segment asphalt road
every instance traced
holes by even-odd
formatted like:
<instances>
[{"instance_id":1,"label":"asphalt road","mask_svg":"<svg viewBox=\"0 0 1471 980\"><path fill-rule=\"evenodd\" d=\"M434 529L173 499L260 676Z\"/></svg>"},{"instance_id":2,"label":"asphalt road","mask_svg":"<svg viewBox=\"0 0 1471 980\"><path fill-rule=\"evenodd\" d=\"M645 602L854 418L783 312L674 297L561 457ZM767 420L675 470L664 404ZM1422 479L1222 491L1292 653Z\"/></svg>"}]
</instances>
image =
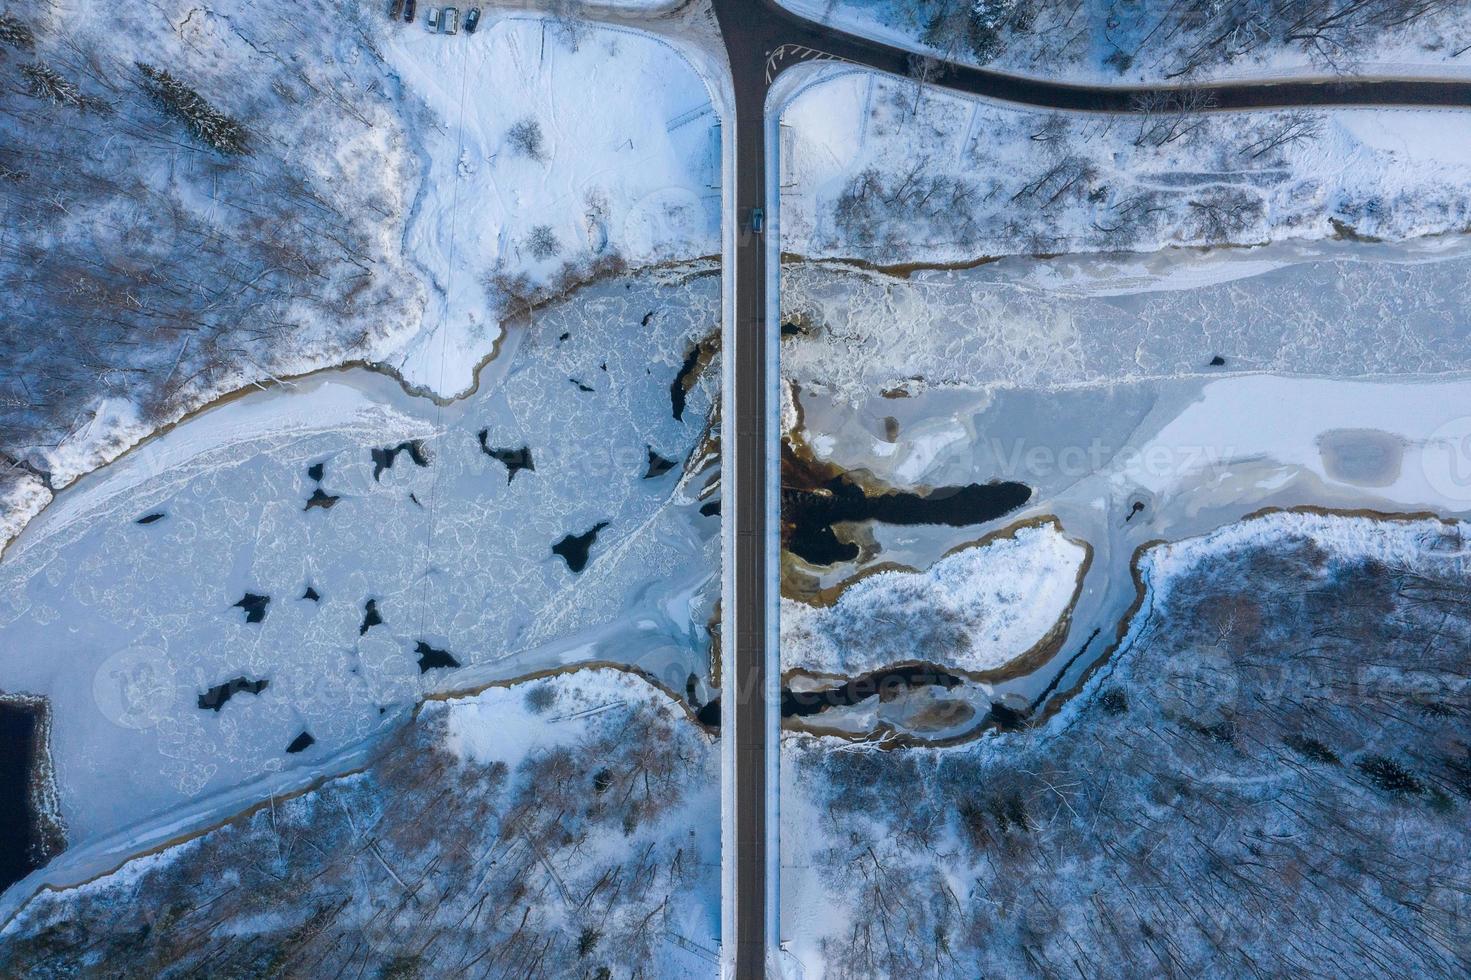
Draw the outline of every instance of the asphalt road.
<instances>
[{"instance_id":1,"label":"asphalt road","mask_svg":"<svg viewBox=\"0 0 1471 980\"><path fill-rule=\"evenodd\" d=\"M733 440L733 500L727 492L726 519L734 519L734 561L735 603L728 613L726 680L722 716L723 736L734 740L735 874L735 977L765 978L768 947L767 896L774 883L767 881L767 753L775 748L767 743L766 615L768 580L766 565L766 388L767 384L766 275L764 236L750 233L751 209L763 207L765 189L764 105L766 93L764 70L766 51L762 36L746 29L745 19L754 14L751 3L722 2L715 4L734 77L736 168L734 181L736 222L734 329L728 330L726 355L735 359L734 418L723 423L724 438Z\"/></svg>"},{"instance_id":2,"label":"asphalt road","mask_svg":"<svg viewBox=\"0 0 1471 980\"><path fill-rule=\"evenodd\" d=\"M811 60L839 60L901 75L910 73L910 52L805 20L767 0L712 0L731 66L735 103L735 215L738 229L735 256L735 322L727 332L727 354L735 363L734 417L725 423L725 438L733 440L733 470L725 513L734 523L734 603L728 614L726 681L722 724L735 745L735 902L734 976L742 980L764 978L775 951L767 936L776 934L766 916L776 885L767 879L767 785L770 709L776 700L768 689L766 635L769 590L777 579L766 569L768 428L766 410L768 351L777 338L766 322L767 279L765 238L751 232L751 210L765 207L766 161L764 137L766 92L781 71ZM1382 105L1471 107L1471 82L1370 79L1220 84L1197 87L1089 87L1021 77L951 64L932 80L938 87L1035 107L1101 112L1132 112L1155 96L1189 91L1192 107L1219 110L1348 105Z\"/></svg>"}]
</instances>

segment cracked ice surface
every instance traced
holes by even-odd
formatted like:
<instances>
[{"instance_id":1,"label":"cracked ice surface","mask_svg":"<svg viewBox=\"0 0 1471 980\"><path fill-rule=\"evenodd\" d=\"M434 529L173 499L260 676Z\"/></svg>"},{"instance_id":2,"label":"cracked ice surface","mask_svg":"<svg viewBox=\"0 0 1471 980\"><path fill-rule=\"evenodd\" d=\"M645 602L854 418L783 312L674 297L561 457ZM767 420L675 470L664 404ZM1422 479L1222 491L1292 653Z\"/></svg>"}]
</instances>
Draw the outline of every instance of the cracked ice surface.
<instances>
[{"instance_id":1,"label":"cracked ice surface","mask_svg":"<svg viewBox=\"0 0 1471 980\"><path fill-rule=\"evenodd\" d=\"M812 335L782 345L783 377L855 405L883 387L902 384L912 389L994 385L1037 387L1108 385L1210 372L1205 369L1215 353L1227 357L1226 370L1345 377L1448 373L1465 368L1461 287L1471 274L1471 247L1460 237L1421 244L1316 243L1201 253L1172 251L1156 255L1066 256L1051 260L1007 260L960 272L923 272L904 280L805 263L783 267L783 313L806 313L818 326Z\"/></svg>"},{"instance_id":2,"label":"cracked ice surface","mask_svg":"<svg viewBox=\"0 0 1471 980\"><path fill-rule=\"evenodd\" d=\"M0 567L0 688L48 695L56 710L52 752L73 844L287 765L286 746L305 729L317 743L290 761L320 759L361 739L427 692L573 660L601 658L637 663L678 684L704 661L706 621L718 590L718 520L700 516L677 471L645 480L648 450L683 461L699 441L715 397L713 370L693 389L683 422L671 418L669 388L688 348L718 324L718 278L702 276L678 281L637 278L598 285L543 313L486 370L475 395L441 408L368 371L327 372L302 385L251 394L186 423L67 490L13 544ZM605 520L584 573L574 576L550 545ZM270 680L261 694L237 693L218 713L197 708L199 693L238 676ZM506 466L482 452L476 436L483 428L491 446L531 446L536 465L507 482ZM370 449L425 439L431 465L419 468L405 452L375 482ZM420 674L413 648L420 639L453 655L464 669ZM341 498L332 508L303 509L316 484L307 468L323 461L322 489ZM251 625L235 604L247 591L271 596L264 619ZM365 601L373 598L384 621L360 636ZM135 519L160 510L167 517L145 526ZM309 584L322 595L319 603L300 598Z\"/></svg>"}]
</instances>

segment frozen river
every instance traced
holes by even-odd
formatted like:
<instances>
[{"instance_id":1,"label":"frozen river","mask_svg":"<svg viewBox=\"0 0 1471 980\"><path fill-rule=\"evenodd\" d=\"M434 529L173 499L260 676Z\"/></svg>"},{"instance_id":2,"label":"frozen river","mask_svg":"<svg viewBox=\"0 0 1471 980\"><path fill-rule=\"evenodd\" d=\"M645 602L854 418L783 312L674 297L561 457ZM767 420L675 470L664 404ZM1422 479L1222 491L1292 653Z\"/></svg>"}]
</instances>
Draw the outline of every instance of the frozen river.
<instances>
[{"instance_id":1,"label":"frozen river","mask_svg":"<svg viewBox=\"0 0 1471 980\"><path fill-rule=\"evenodd\" d=\"M1130 564L1140 546L1201 534L1265 508L1317 507L1466 516L1471 510L1471 340L1463 308L1471 251L1464 237L1401 246L1336 243L1203 253L1184 251L1147 256L1008 260L964 272L921 273L904 280L805 266L787 273L786 314L804 313L810 334L785 341L783 370L800 406L804 439L816 456L879 484L913 490L1006 480L1034 488L1027 505L987 524L961 528L876 525L853 538L867 543L861 561L820 570L824 588L885 561L926 569L953 547L1010 523L1055 515L1065 533L1093 550L1066 639L1048 663L995 685L991 695L1023 710L1052 689L1066 691L1109 647L1137 592ZM800 657L784 650L784 667L801 666Z\"/></svg>"},{"instance_id":2,"label":"frozen river","mask_svg":"<svg viewBox=\"0 0 1471 980\"><path fill-rule=\"evenodd\" d=\"M718 329L719 275L699 274L680 279L634 278L591 287L515 329L471 396L445 405L406 392L391 378L364 370L335 371L230 400L158 437L69 488L7 549L0 570L0 688L46 695L53 706L52 751L63 812L73 846L281 770L318 765L398 720L422 697L565 663L599 659L635 664L682 693L689 673L707 676L708 624L719 590L719 519L695 495L715 469L685 479L685 464L707 433L719 370L705 370L676 421L670 391L691 346Z\"/></svg>"}]
</instances>

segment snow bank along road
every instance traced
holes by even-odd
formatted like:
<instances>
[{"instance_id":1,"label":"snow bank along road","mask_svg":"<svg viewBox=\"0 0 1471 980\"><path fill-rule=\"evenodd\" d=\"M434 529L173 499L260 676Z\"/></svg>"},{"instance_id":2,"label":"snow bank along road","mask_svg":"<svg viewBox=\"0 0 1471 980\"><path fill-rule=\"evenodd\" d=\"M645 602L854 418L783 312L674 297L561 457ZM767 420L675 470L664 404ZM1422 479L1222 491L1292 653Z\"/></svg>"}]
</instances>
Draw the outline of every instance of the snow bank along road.
<instances>
[{"instance_id":1,"label":"snow bank along road","mask_svg":"<svg viewBox=\"0 0 1471 980\"><path fill-rule=\"evenodd\" d=\"M726 675L727 735L735 741L734 840L726 842L736 874L730 908L735 977L775 974L774 875L767 873L774 826L769 826L767 783L774 748L774 721L767 709L773 690L767 669L770 566L766 534L770 486L768 426L775 319L767 315L777 297L767 295L767 236L751 233L752 210L769 207L774 222L776 201L766 202L765 103L769 85L782 70L809 61L845 61L901 75L908 72L911 52L816 24L766 0L713 0L731 68L736 110L733 219L737 221L734 316L727 326L726 347L734 363L734 389L726 394L733 424L725 473L735 489L729 492L733 565L729 570L737 600L728 611L732 656ZM1193 88L1070 86L948 63L941 87L1001 100L1055 109L1127 113L1149 96L1190 94L1190 105L1219 110L1342 105L1471 106L1471 83L1433 80L1343 79L1224 84Z\"/></svg>"}]
</instances>

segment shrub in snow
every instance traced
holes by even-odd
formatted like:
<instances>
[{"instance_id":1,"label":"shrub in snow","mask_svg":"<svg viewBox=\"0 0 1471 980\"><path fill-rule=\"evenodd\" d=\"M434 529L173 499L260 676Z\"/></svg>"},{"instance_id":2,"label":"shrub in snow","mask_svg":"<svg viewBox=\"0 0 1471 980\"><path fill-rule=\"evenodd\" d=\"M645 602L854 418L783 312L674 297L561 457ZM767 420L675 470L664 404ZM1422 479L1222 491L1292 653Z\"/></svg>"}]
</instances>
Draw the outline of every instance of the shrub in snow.
<instances>
[{"instance_id":1,"label":"shrub in snow","mask_svg":"<svg viewBox=\"0 0 1471 980\"><path fill-rule=\"evenodd\" d=\"M543 133L538 120L528 117L513 124L507 132L506 139L513 149L522 155L539 162L544 159L545 150Z\"/></svg>"},{"instance_id":2,"label":"shrub in snow","mask_svg":"<svg viewBox=\"0 0 1471 980\"><path fill-rule=\"evenodd\" d=\"M550 226L544 224L533 227L527 238L526 247L537 260L543 260L559 255L563 247Z\"/></svg>"},{"instance_id":3,"label":"shrub in snow","mask_svg":"<svg viewBox=\"0 0 1471 980\"><path fill-rule=\"evenodd\" d=\"M1355 765L1376 787L1394 795L1419 795L1423 790L1423 784L1415 775L1400 763L1391 758L1371 755L1357 761Z\"/></svg>"},{"instance_id":4,"label":"shrub in snow","mask_svg":"<svg viewBox=\"0 0 1471 980\"><path fill-rule=\"evenodd\" d=\"M105 101L82 94L78 86L61 75L49 66L40 62L21 66L19 70L27 82L29 94L33 97L56 105L80 109L84 111L106 112L111 108Z\"/></svg>"},{"instance_id":5,"label":"shrub in snow","mask_svg":"<svg viewBox=\"0 0 1471 980\"><path fill-rule=\"evenodd\" d=\"M952 58L957 55L981 61L988 61L1001 50L1004 30L1010 29L1024 34L1030 27L1032 19L1027 4L1014 0L944 0L929 18L923 37L924 42L940 49Z\"/></svg>"},{"instance_id":6,"label":"shrub in snow","mask_svg":"<svg viewBox=\"0 0 1471 980\"><path fill-rule=\"evenodd\" d=\"M156 103L166 112L184 121L194 136L218 152L228 155L240 155L248 152L248 142L246 130L239 122L211 106L206 100L167 71L139 61L136 65L145 78L145 87Z\"/></svg>"},{"instance_id":7,"label":"shrub in snow","mask_svg":"<svg viewBox=\"0 0 1471 980\"><path fill-rule=\"evenodd\" d=\"M557 688L549 683L538 683L527 690L524 698L527 708L537 714L543 713L555 703L557 696Z\"/></svg>"},{"instance_id":8,"label":"shrub in snow","mask_svg":"<svg viewBox=\"0 0 1471 980\"><path fill-rule=\"evenodd\" d=\"M914 160L905 172L888 175L870 167L852 177L834 204L834 223L849 242L866 247L910 240L919 228L924 228L930 240L969 246L977 241L982 231L973 210L981 195L978 186L967 178L929 172L927 159Z\"/></svg>"},{"instance_id":9,"label":"shrub in snow","mask_svg":"<svg viewBox=\"0 0 1471 980\"><path fill-rule=\"evenodd\" d=\"M23 49L31 49L34 44L34 35L29 27L8 14L0 14L0 43Z\"/></svg>"}]
</instances>

